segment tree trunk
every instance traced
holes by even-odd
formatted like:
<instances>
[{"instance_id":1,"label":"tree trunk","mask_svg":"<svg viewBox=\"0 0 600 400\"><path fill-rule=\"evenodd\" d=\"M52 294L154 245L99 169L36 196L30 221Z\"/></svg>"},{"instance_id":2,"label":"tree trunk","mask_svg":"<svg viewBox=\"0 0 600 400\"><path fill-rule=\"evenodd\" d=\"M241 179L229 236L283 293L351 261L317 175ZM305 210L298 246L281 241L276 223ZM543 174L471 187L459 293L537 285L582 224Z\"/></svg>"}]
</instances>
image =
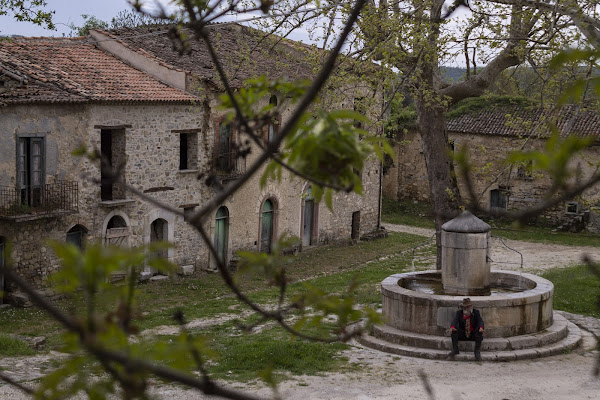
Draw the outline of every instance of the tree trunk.
<instances>
[{"instance_id":1,"label":"tree trunk","mask_svg":"<svg viewBox=\"0 0 600 400\"><path fill-rule=\"evenodd\" d=\"M442 106L419 99L416 102L418 124L422 140L422 147L428 173L428 178L435 221L437 254L436 263L436 269L441 270L441 225L459 213L460 196L453 168L453 164L450 154L450 149L446 127L446 109Z\"/></svg>"}]
</instances>

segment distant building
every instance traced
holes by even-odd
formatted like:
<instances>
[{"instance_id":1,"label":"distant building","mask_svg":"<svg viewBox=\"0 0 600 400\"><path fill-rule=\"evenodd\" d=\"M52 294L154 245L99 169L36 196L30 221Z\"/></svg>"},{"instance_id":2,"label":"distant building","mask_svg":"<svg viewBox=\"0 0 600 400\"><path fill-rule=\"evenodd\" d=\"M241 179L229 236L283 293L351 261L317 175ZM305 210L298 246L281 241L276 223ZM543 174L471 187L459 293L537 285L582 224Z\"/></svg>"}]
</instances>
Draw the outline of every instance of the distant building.
<instances>
[{"instance_id":1,"label":"distant building","mask_svg":"<svg viewBox=\"0 0 600 400\"><path fill-rule=\"evenodd\" d=\"M470 160L474 167L473 176L474 189L479 196L480 203L489 209L514 210L538 204L551 187L552 182L549 176L531 171L531 165L508 165L502 161L513 151L542 150L551 134L550 122L554 124L562 136L571 135L596 138L593 146L577 155L572 166L577 172L572 182L583 181L594 173L600 160L600 115L593 112L580 110L575 106L566 106L557 112L551 112L538 109L529 110L512 107L499 107L461 115L448 121L449 151L457 151L464 146L468 147ZM395 199L408 199L422 201L431 201L426 168L421 146L421 139L417 130L411 129L397 137L395 146L396 156L393 166L385 172L383 188L384 196ZM594 232L600 232L600 218L595 210L600 203L600 185L586 190L579 198L546 211L543 217L549 224L575 230L585 227ZM458 179L463 200L467 199L464 180Z\"/></svg>"},{"instance_id":2,"label":"distant building","mask_svg":"<svg viewBox=\"0 0 600 400\"><path fill-rule=\"evenodd\" d=\"M214 268L214 263L198 234L182 218L134 196L101 172L98 166L70 153L80 144L101 150L115 168L121 169L123 181L158 200L189 213L213 197L217 188L197 178L214 174L223 182L238 178L260 153L255 145L246 158L236 152L245 139L234 124L224 121L224 112L216 108L221 87L204 45L192 41L190 54L181 56L166 34L168 27L158 27L149 35L148 28L110 32L93 31L88 38L23 38L0 42L0 212L0 249L4 258L11 256L16 271L50 297L54 294L46 286L46 277L60 267L46 240L66 240L83 247L88 240L124 246L133 246L165 239L177 245L163 255L187 271ZM303 247L358 237L379 228L381 165L373 157L363 171L364 196L342 193L334 195L333 213L313 199L309 182L285 174L281 182L269 181L263 190L259 184L260 172L218 208L205 224L221 256L227 262L238 249L270 251L273 241L286 232L301 238ZM261 32L236 25L212 26L216 47L234 87L239 88L245 79L265 73L272 78L309 78L313 73L306 46L285 39L275 44ZM364 85L334 99L330 107L352 108L356 93L377 97L381 93ZM284 104L282 115L264 130L266 143L292 111L282 94L274 93L266 101ZM4 254L10 241L12 254ZM8 282L7 289L14 294L14 288Z\"/></svg>"}]
</instances>

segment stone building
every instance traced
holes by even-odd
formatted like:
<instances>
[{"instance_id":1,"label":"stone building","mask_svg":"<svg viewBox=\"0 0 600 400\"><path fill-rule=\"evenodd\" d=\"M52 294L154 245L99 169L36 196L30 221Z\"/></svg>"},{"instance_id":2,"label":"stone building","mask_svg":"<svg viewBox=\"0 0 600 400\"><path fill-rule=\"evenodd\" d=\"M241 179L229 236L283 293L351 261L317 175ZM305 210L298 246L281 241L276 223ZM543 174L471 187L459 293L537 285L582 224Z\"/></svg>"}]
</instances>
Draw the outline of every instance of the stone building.
<instances>
[{"instance_id":1,"label":"stone building","mask_svg":"<svg viewBox=\"0 0 600 400\"><path fill-rule=\"evenodd\" d=\"M89 240L128 247L165 239L176 244L164 255L187 272L215 267L199 236L181 217L134 196L119 183L115 183L95 164L71 154L80 144L99 149L121 173L125 183L172 207L191 212L212 198L218 189L197 178L216 173L221 181L236 179L259 154L255 147L246 158L235 155L236 144L245 140L232 124L224 122L225 111L218 109L218 94L222 92L205 48L194 41L191 52L182 57L166 35L168 28L163 27L151 40L142 40L146 35L139 31L122 40L126 32L93 32L88 38L22 38L0 42L0 241L0 250L4 258L10 256L18 273L50 296L52 291L46 288L46 278L60 266L46 243L50 239L68 241L84 246ZM362 175L365 195L339 193L334 196L333 211L312 199L310 183L285 173L281 182L271 181L262 189L259 184L261 170L217 209L205 225L222 257L227 261L240 249L270 251L273 242L285 233L301 237L303 247L334 241L355 239L380 227L381 165L373 158L368 161ZM310 77L313 69L302 46L286 39L271 49L271 44L260 40L261 32L235 25L213 27L216 47L234 87L240 87L243 81L261 72L272 78ZM347 94L337 98L333 106L350 108L355 97ZM277 122L286 121L292 107L284 106ZM265 140L278 129L275 123L265 129ZM275 93L265 101L286 102ZM366 92L366 85L348 93ZM12 250L10 255L4 253L9 242ZM235 63L236 56L250 64ZM15 289L7 283L9 293Z\"/></svg>"},{"instance_id":2,"label":"stone building","mask_svg":"<svg viewBox=\"0 0 600 400\"><path fill-rule=\"evenodd\" d=\"M533 171L530 165L506 163L505 159L513 151L543 150L551 133L552 125L556 127L563 138L569 135L595 138L594 143L591 147L577 154L570 168L576 171L572 181L583 181L594 173L600 161L600 116L592 111L580 111L576 106L566 106L556 112L544 111L540 109L520 109L513 107L499 107L461 115L448 120L449 151L455 151L467 145L469 158L473 167L473 185L481 204L491 210L498 209L513 210L535 205L540 202L553 183L548 175ZM430 201L430 195L426 167L421 147L421 137L415 129L409 129L398 137L394 146L396 155L393 166L386 170L383 182L383 195L395 199L407 199L419 201ZM584 225L591 231L600 231L600 219L594 210L600 203L600 186L595 186L587 190L578 198L547 211L542 217L550 224L568 229L580 229ZM464 179L459 176L459 187L463 198L467 198Z\"/></svg>"}]
</instances>

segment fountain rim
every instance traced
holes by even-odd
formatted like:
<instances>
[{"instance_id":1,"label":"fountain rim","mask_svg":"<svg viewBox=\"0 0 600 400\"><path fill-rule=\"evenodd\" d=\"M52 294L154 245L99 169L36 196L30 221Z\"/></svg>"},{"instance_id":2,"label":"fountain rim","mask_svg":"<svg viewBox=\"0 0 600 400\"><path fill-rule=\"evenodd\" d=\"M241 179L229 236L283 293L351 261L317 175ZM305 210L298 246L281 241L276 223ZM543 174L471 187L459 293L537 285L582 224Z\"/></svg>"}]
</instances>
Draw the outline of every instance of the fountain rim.
<instances>
[{"instance_id":1,"label":"fountain rim","mask_svg":"<svg viewBox=\"0 0 600 400\"><path fill-rule=\"evenodd\" d=\"M401 273L392 275L384 279L381 284L382 295L393 298L401 298L405 300L410 299L416 302L421 301L428 302L435 301L442 305L455 306L462 301L463 297L470 297L476 307L491 307L520 305L538 302L545 300L552 296L554 287L552 283L548 280L532 274L512 271L498 270L491 270L491 277L490 281L493 282L498 275L507 275L516 279L522 279L532 281L537 285L533 288L518 292L500 295L490 296L479 296L473 295L469 296L459 295L441 295L418 292L413 290L402 287L398 283L399 279L415 278L421 275L435 273L441 274L441 270L429 270L425 271L421 271Z\"/></svg>"}]
</instances>

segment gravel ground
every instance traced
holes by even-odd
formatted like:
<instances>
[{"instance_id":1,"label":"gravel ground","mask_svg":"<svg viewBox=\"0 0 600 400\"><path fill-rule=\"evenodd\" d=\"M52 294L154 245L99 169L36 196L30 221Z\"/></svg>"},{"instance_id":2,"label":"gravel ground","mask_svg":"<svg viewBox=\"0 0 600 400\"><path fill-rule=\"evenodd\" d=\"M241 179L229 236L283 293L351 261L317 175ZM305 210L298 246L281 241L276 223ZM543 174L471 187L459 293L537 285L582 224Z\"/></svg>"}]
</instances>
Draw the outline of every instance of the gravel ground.
<instances>
[{"instance_id":1,"label":"gravel ground","mask_svg":"<svg viewBox=\"0 0 600 400\"><path fill-rule=\"evenodd\" d=\"M396 356L365 348L355 343L344 355L349 358L352 367L347 370L316 376L297 376L280 384L279 391L282 398L292 400L320 399L335 400L407 399L470 400L539 400L554 399L561 400L600 399L600 378L591 376L598 353L595 336L600 333L600 321L594 318L562 313L570 320L585 329L583 346L575 351L565 354L541 359L499 363L438 361ZM507 245L524 254L524 271L533 272L556 267L563 267L580 263L582 253L589 253L593 259L600 260L600 249L595 248L529 243L507 240ZM0 368L19 380L28 381L38 378L52 359L62 355L52 352L47 355L0 359ZM209 398L196 392L169 385L163 385L156 389L155 394L158 399L202 399ZM519 262L520 257L502 246L494 245L490 256L496 263L493 268L504 269L518 269L521 265L504 263ZM256 383L232 385L239 389L249 391L261 397L272 398L271 390ZM12 387L0 384L0 400L20 400L28 398ZM387 230L431 236L434 231L420 228L386 224ZM425 390L420 371L424 372L432 387L433 397L429 396Z\"/></svg>"}]
</instances>

